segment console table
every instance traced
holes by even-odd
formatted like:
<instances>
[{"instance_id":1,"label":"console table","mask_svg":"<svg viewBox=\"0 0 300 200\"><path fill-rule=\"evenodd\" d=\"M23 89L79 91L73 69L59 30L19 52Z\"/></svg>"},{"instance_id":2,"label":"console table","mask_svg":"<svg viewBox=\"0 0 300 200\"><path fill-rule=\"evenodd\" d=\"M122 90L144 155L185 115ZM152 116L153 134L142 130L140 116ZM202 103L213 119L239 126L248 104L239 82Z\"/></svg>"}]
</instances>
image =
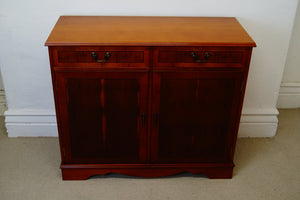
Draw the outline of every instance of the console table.
<instances>
[{"instance_id":1,"label":"console table","mask_svg":"<svg viewBox=\"0 0 300 200\"><path fill-rule=\"evenodd\" d=\"M45 44L49 51L62 163L61 164L62 176L64 180L79 180L86 179L93 175L116 173L144 177L159 177L185 172L205 174L210 178L231 178L234 165L233 160L252 48L257 46L235 18L217 17L131 17L109 16L61 16L52 31Z\"/></svg>"}]
</instances>

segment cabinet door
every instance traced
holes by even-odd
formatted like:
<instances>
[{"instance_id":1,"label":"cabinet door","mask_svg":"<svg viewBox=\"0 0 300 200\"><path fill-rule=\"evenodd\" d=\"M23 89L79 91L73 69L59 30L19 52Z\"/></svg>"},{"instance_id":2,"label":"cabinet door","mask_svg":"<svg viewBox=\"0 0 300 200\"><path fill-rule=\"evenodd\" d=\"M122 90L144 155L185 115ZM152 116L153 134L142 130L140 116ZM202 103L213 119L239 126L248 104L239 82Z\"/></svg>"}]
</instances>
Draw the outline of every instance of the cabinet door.
<instances>
[{"instance_id":1,"label":"cabinet door","mask_svg":"<svg viewBox=\"0 0 300 200\"><path fill-rule=\"evenodd\" d=\"M151 161L155 163L174 163L215 162L229 162L238 120L239 111L241 100L241 89L243 76L243 72L201 72L156 72L153 76L153 81L152 126L153 126L151 138Z\"/></svg>"},{"instance_id":2,"label":"cabinet door","mask_svg":"<svg viewBox=\"0 0 300 200\"><path fill-rule=\"evenodd\" d=\"M148 73L144 72L136 72L132 73L124 72L56 72L57 87L60 125L63 150L65 152L64 163L140 163L145 161L146 157L146 125L147 107Z\"/></svg>"}]
</instances>

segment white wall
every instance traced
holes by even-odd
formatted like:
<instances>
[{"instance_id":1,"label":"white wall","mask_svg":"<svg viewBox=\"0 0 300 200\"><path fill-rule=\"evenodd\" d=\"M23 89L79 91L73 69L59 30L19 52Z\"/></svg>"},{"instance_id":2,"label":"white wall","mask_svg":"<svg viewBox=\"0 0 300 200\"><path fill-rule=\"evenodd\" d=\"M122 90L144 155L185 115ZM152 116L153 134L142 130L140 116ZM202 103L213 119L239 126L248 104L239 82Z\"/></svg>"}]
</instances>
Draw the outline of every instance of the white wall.
<instances>
[{"instance_id":1,"label":"white wall","mask_svg":"<svg viewBox=\"0 0 300 200\"><path fill-rule=\"evenodd\" d=\"M290 38L298 0L184 0L150 0L146 1L136 0L87 0L83 1L77 0L23 0L1 1L0 10L0 63L9 109L6 113L6 124L9 136L57 136L55 123L53 99L47 50L43 45L47 37L54 25L59 15L144 15L167 16L235 16L245 28L256 42L258 47L254 49L241 122L240 136L273 136L277 128L277 114L276 103Z\"/></svg>"},{"instance_id":2,"label":"white wall","mask_svg":"<svg viewBox=\"0 0 300 200\"><path fill-rule=\"evenodd\" d=\"M4 88L3 86L1 72L0 75L0 116L3 116L5 111L7 110L5 95Z\"/></svg>"},{"instance_id":3,"label":"white wall","mask_svg":"<svg viewBox=\"0 0 300 200\"><path fill-rule=\"evenodd\" d=\"M284 71L278 100L277 105L278 108L300 108L300 4L298 4L297 12L291 39Z\"/></svg>"}]
</instances>

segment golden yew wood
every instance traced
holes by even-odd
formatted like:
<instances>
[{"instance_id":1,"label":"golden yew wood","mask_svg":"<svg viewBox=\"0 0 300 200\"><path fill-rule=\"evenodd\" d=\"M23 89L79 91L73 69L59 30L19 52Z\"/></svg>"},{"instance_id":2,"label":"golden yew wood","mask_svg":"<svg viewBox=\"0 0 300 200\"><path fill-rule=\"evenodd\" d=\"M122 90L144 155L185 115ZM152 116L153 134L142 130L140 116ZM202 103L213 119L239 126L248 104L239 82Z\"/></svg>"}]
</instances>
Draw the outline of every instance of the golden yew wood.
<instances>
[{"instance_id":1,"label":"golden yew wood","mask_svg":"<svg viewBox=\"0 0 300 200\"><path fill-rule=\"evenodd\" d=\"M101 45L114 46L187 46L242 46L253 47L257 45L251 38L239 23L234 17L161 17L107 16L61 16L44 45L49 46L97 46Z\"/></svg>"}]
</instances>

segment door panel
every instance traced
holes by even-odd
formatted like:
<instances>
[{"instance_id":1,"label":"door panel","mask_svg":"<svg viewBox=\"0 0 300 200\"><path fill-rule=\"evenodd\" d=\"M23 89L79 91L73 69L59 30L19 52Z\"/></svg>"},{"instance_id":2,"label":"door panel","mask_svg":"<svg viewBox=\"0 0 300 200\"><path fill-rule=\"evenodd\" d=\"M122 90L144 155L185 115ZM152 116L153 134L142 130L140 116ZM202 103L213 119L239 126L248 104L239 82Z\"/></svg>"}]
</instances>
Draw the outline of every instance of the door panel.
<instances>
[{"instance_id":1,"label":"door panel","mask_svg":"<svg viewBox=\"0 0 300 200\"><path fill-rule=\"evenodd\" d=\"M142 125L141 117L143 113L147 114L147 105L148 77L147 73L105 72L99 73L95 72L85 73L72 73L56 72L56 77L58 81L59 103L61 114L61 121L66 121L62 123L63 146L65 147L66 157L65 161L71 163L135 163L144 162L146 158L146 124Z\"/></svg>"},{"instance_id":2,"label":"door panel","mask_svg":"<svg viewBox=\"0 0 300 200\"><path fill-rule=\"evenodd\" d=\"M241 93L242 74L239 72L187 72L162 73L156 72L153 77L153 102L152 106L153 110L152 114L153 118L152 145L151 158L153 162L163 163L182 162L226 162L230 157L230 150L231 144L229 139L234 134L236 115L238 111Z\"/></svg>"}]
</instances>

